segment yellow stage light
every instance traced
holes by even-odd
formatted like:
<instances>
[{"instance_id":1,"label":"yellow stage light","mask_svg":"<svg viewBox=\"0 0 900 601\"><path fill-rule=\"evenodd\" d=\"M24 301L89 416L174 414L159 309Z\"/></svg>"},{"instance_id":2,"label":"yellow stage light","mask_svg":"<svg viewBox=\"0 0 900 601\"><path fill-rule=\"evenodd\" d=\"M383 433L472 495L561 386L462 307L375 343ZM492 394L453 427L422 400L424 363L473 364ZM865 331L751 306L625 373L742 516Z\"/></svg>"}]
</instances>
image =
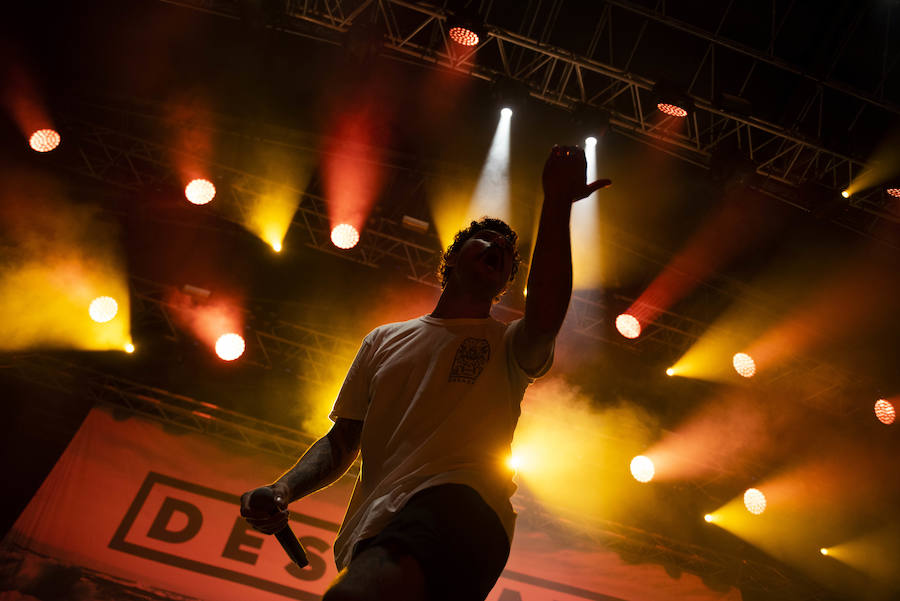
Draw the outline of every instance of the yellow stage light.
<instances>
[{"instance_id":1,"label":"yellow stage light","mask_svg":"<svg viewBox=\"0 0 900 601\"><path fill-rule=\"evenodd\" d=\"M630 465L630 469L633 476L636 480L642 483L650 482L655 474L655 469L652 460L645 456L640 455L633 458Z\"/></svg>"},{"instance_id":2,"label":"yellow stage light","mask_svg":"<svg viewBox=\"0 0 900 601\"><path fill-rule=\"evenodd\" d=\"M841 192L841 196L846 199L850 197L850 193L849 190L844 190Z\"/></svg>"},{"instance_id":3,"label":"yellow stage light","mask_svg":"<svg viewBox=\"0 0 900 601\"><path fill-rule=\"evenodd\" d=\"M116 302L112 297L106 296L96 297L90 304L89 309L89 314L92 320L98 323L105 323L111 321L117 313L118 307Z\"/></svg>"},{"instance_id":4,"label":"yellow stage light","mask_svg":"<svg viewBox=\"0 0 900 601\"><path fill-rule=\"evenodd\" d=\"M637 318L627 313L623 313L616 317L616 327L620 334L625 337L630 339L634 339L640 336L641 330L641 325Z\"/></svg>"},{"instance_id":5,"label":"yellow stage light","mask_svg":"<svg viewBox=\"0 0 900 601\"><path fill-rule=\"evenodd\" d=\"M204 179L194 179L185 187L185 195L188 201L196 205L203 205L208 203L214 199L216 192L215 186L211 181Z\"/></svg>"},{"instance_id":6,"label":"yellow stage light","mask_svg":"<svg viewBox=\"0 0 900 601\"><path fill-rule=\"evenodd\" d=\"M755 488L749 488L744 495L744 505L749 512L755 515L760 515L765 511L767 502L764 494L759 490Z\"/></svg>"},{"instance_id":7,"label":"yellow stage light","mask_svg":"<svg viewBox=\"0 0 900 601\"><path fill-rule=\"evenodd\" d=\"M879 399L875 404L874 409L877 419L882 423L888 425L892 424L895 420L896 416L896 412L892 403L884 399Z\"/></svg>"},{"instance_id":8,"label":"yellow stage light","mask_svg":"<svg viewBox=\"0 0 900 601\"><path fill-rule=\"evenodd\" d=\"M30 136L29 143L32 149L38 152L48 152L56 148L59 144L61 140L59 133L52 129L42 129L36 131Z\"/></svg>"},{"instance_id":9,"label":"yellow stage light","mask_svg":"<svg viewBox=\"0 0 900 601\"><path fill-rule=\"evenodd\" d=\"M712 523L715 519L714 515L710 514L706 514L705 516L704 514L704 520L708 523Z\"/></svg>"},{"instance_id":10,"label":"yellow stage light","mask_svg":"<svg viewBox=\"0 0 900 601\"><path fill-rule=\"evenodd\" d=\"M820 553L825 556L827 556L829 553L828 549L826 548L820 548Z\"/></svg>"},{"instance_id":11,"label":"yellow stage light","mask_svg":"<svg viewBox=\"0 0 900 601\"><path fill-rule=\"evenodd\" d=\"M507 465L510 469L515 471L519 470L522 466L522 458L518 455L514 454L509 457L507 461Z\"/></svg>"},{"instance_id":12,"label":"yellow stage light","mask_svg":"<svg viewBox=\"0 0 900 601\"><path fill-rule=\"evenodd\" d=\"M245 347L244 339L239 335L235 333L226 333L219 337L215 345L215 351L220 358L226 361L233 361L243 354Z\"/></svg>"},{"instance_id":13,"label":"yellow stage light","mask_svg":"<svg viewBox=\"0 0 900 601\"><path fill-rule=\"evenodd\" d=\"M273 250L276 252L281 252L282 248L282 244L281 243L276 241L272 245Z\"/></svg>"},{"instance_id":14,"label":"yellow stage light","mask_svg":"<svg viewBox=\"0 0 900 601\"><path fill-rule=\"evenodd\" d=\"M671 377L675 375L675 370L671 367L666 369L666 375Z\"/></svg>"},{"instance_id":15,"label":"yellow stage light","mask_svg":"<svg viewBox=\"0 0 900 601\"><path fill-rule=\"evenodd\" d=\"M753 377L756 372L756 365L752 357L745 353L738 353L733 356L733 365L736 372L743 377L748 378Z\"/></svg>"},{"instance_id":16,"label":"yellow stage light","mask_svg":"<svg viewBox=\"0 0 900 601\"><path fill-rule=\"evenodd\" d=\"M131 343L125 343L124 348L125 352L130 354L134 352L135 350L135 346Z\"/></svg>"},{"instance_id":17,"label":"yellow stage light","mask_svg":"<svg viewBox=\"0 0 900 601\"><path fill-rule=\"evenodd\" d=\"M332 229L331 236L331 240L336 247L343 249L349 249L354 247L359 241L359 234L356 228L349 224L339 224Z\"/></svg>"}]
</instances>

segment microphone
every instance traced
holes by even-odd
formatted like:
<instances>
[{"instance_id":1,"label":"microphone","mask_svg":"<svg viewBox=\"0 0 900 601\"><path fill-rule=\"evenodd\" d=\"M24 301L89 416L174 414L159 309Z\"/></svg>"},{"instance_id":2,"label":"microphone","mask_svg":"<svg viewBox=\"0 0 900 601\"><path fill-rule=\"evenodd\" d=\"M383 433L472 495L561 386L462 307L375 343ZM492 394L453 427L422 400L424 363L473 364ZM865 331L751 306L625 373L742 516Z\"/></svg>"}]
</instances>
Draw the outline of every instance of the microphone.
<instances>
[{"instance_id":1,"label":"microphone","mask_svg":"<svg viewBox=\"0 0 900 601\"><path fill-rule=\"evenodd\" d=\"M303 547L291 529L289 525L285 525L282 529L275 533L275 536L288 556L298 567L303 568L309 564L308 558ZM263 511L270 507L274 507L283 502L283 497L275 495L274 491L268 487L262 487L256 489L251 495L249 501L250 508L257 511Z\"/></svg>"}]
</instances>

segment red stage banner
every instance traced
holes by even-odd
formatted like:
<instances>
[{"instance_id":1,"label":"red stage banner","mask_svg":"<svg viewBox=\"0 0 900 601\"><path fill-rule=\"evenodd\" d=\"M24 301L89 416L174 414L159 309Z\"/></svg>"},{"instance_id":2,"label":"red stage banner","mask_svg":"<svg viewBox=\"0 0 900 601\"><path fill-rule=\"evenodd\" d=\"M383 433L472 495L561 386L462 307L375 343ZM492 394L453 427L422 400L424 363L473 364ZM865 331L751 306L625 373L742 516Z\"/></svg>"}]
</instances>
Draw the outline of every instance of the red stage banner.
<instances>
[{"instance_id":1,"label":"red stage banner","mask_svg":"<svg viewBox=\"0 0 900 601\"><path fill-rule=\"evenodd\" d=\"M307 549L311 565L300 570L290 562L275 539L251 530L238 515L239 493L274 478L287 467L282 459L205 435L181 430L138 417L123 418L112 410L94 409L2 543L3 571L0 589L2 599L31 600L48 597L75 601L108 598L231 601L318 600L336 575L332 547L353 484L349 478L292 505L292 527ZM659 564L628 565L613 552L598 546L589 552L561 547L553 538L519 525L506 571L488 598L492 601L585 601L740 600L739 591L713 592L694 575L684 574L674 580Z\"/></svg>"}]
</instances>

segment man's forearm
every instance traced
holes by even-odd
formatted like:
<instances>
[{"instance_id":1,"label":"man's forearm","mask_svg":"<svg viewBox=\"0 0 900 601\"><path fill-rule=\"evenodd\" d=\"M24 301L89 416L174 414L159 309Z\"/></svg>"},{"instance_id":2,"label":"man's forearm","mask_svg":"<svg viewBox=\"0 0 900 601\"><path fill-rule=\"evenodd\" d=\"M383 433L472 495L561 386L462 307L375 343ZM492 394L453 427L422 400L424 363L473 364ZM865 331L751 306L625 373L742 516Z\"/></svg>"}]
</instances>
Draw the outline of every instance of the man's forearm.
<instances>
[{"instance_id":1,"label":"man's forearm","mask_svg":"<svg viewBox=\"0 0 900 601\"><path fill-rule=\"evenodd\" d=\"M572 291L572 257L570 232L571 202L545 198L543 205L528 278L526 302L526 314L528 327L532 336L551 339L555 337L564 321Z\"/></svg>"},{"instance_id":2,"label":"man's forearm","mask_svg":"<svg viewBox=\"0 0 900 601\"><path fill-rule=\"evenodd\" d=\"M291 501L303 497L331 484L341 477L350 468L358 453L357 449L342 448L339 442L331 437L326 435L314 443L289 471L280 477L276 482L285 484L289 491Z\"/></svg>"}]
</instances>

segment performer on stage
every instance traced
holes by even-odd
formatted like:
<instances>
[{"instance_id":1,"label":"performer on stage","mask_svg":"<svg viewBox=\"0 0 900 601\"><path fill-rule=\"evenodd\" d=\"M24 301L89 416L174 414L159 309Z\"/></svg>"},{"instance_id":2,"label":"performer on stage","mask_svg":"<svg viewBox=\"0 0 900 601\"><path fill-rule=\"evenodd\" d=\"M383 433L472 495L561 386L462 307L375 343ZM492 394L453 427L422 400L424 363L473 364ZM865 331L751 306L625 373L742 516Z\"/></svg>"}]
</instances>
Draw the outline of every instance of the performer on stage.
<instances>
[{"instance_id":1,"label":"performer on stage","mask_svg":"<svg viewBox=\"0 0 900 601\"><path fill-rule=\"evenodd\" d=\"M585 153L578 147L553 147L542 173L544 200L528 281L524 318L505 325L490 317L490 308L515 278L519 260L516 233L500 219L483 218L459 233L443 255L441 267L442 293L432 313L409 321L379 326L365 337L330 414L335 426L306 452L291 469L265 490L270 501L268 507L250 506L251 490L242 496L241 514L258 530L273 534L288 524L287 504L337 481L361 451L362 467L333 550L340 574L323 597L324 601L484 600L507 562L516 516L509 500L515 489L507 462L525 388L550 368L556 336L565 317L572 290L570 220L572 203L611 183L608 179L586 184Z\"/></svg>"}]
</instances>

